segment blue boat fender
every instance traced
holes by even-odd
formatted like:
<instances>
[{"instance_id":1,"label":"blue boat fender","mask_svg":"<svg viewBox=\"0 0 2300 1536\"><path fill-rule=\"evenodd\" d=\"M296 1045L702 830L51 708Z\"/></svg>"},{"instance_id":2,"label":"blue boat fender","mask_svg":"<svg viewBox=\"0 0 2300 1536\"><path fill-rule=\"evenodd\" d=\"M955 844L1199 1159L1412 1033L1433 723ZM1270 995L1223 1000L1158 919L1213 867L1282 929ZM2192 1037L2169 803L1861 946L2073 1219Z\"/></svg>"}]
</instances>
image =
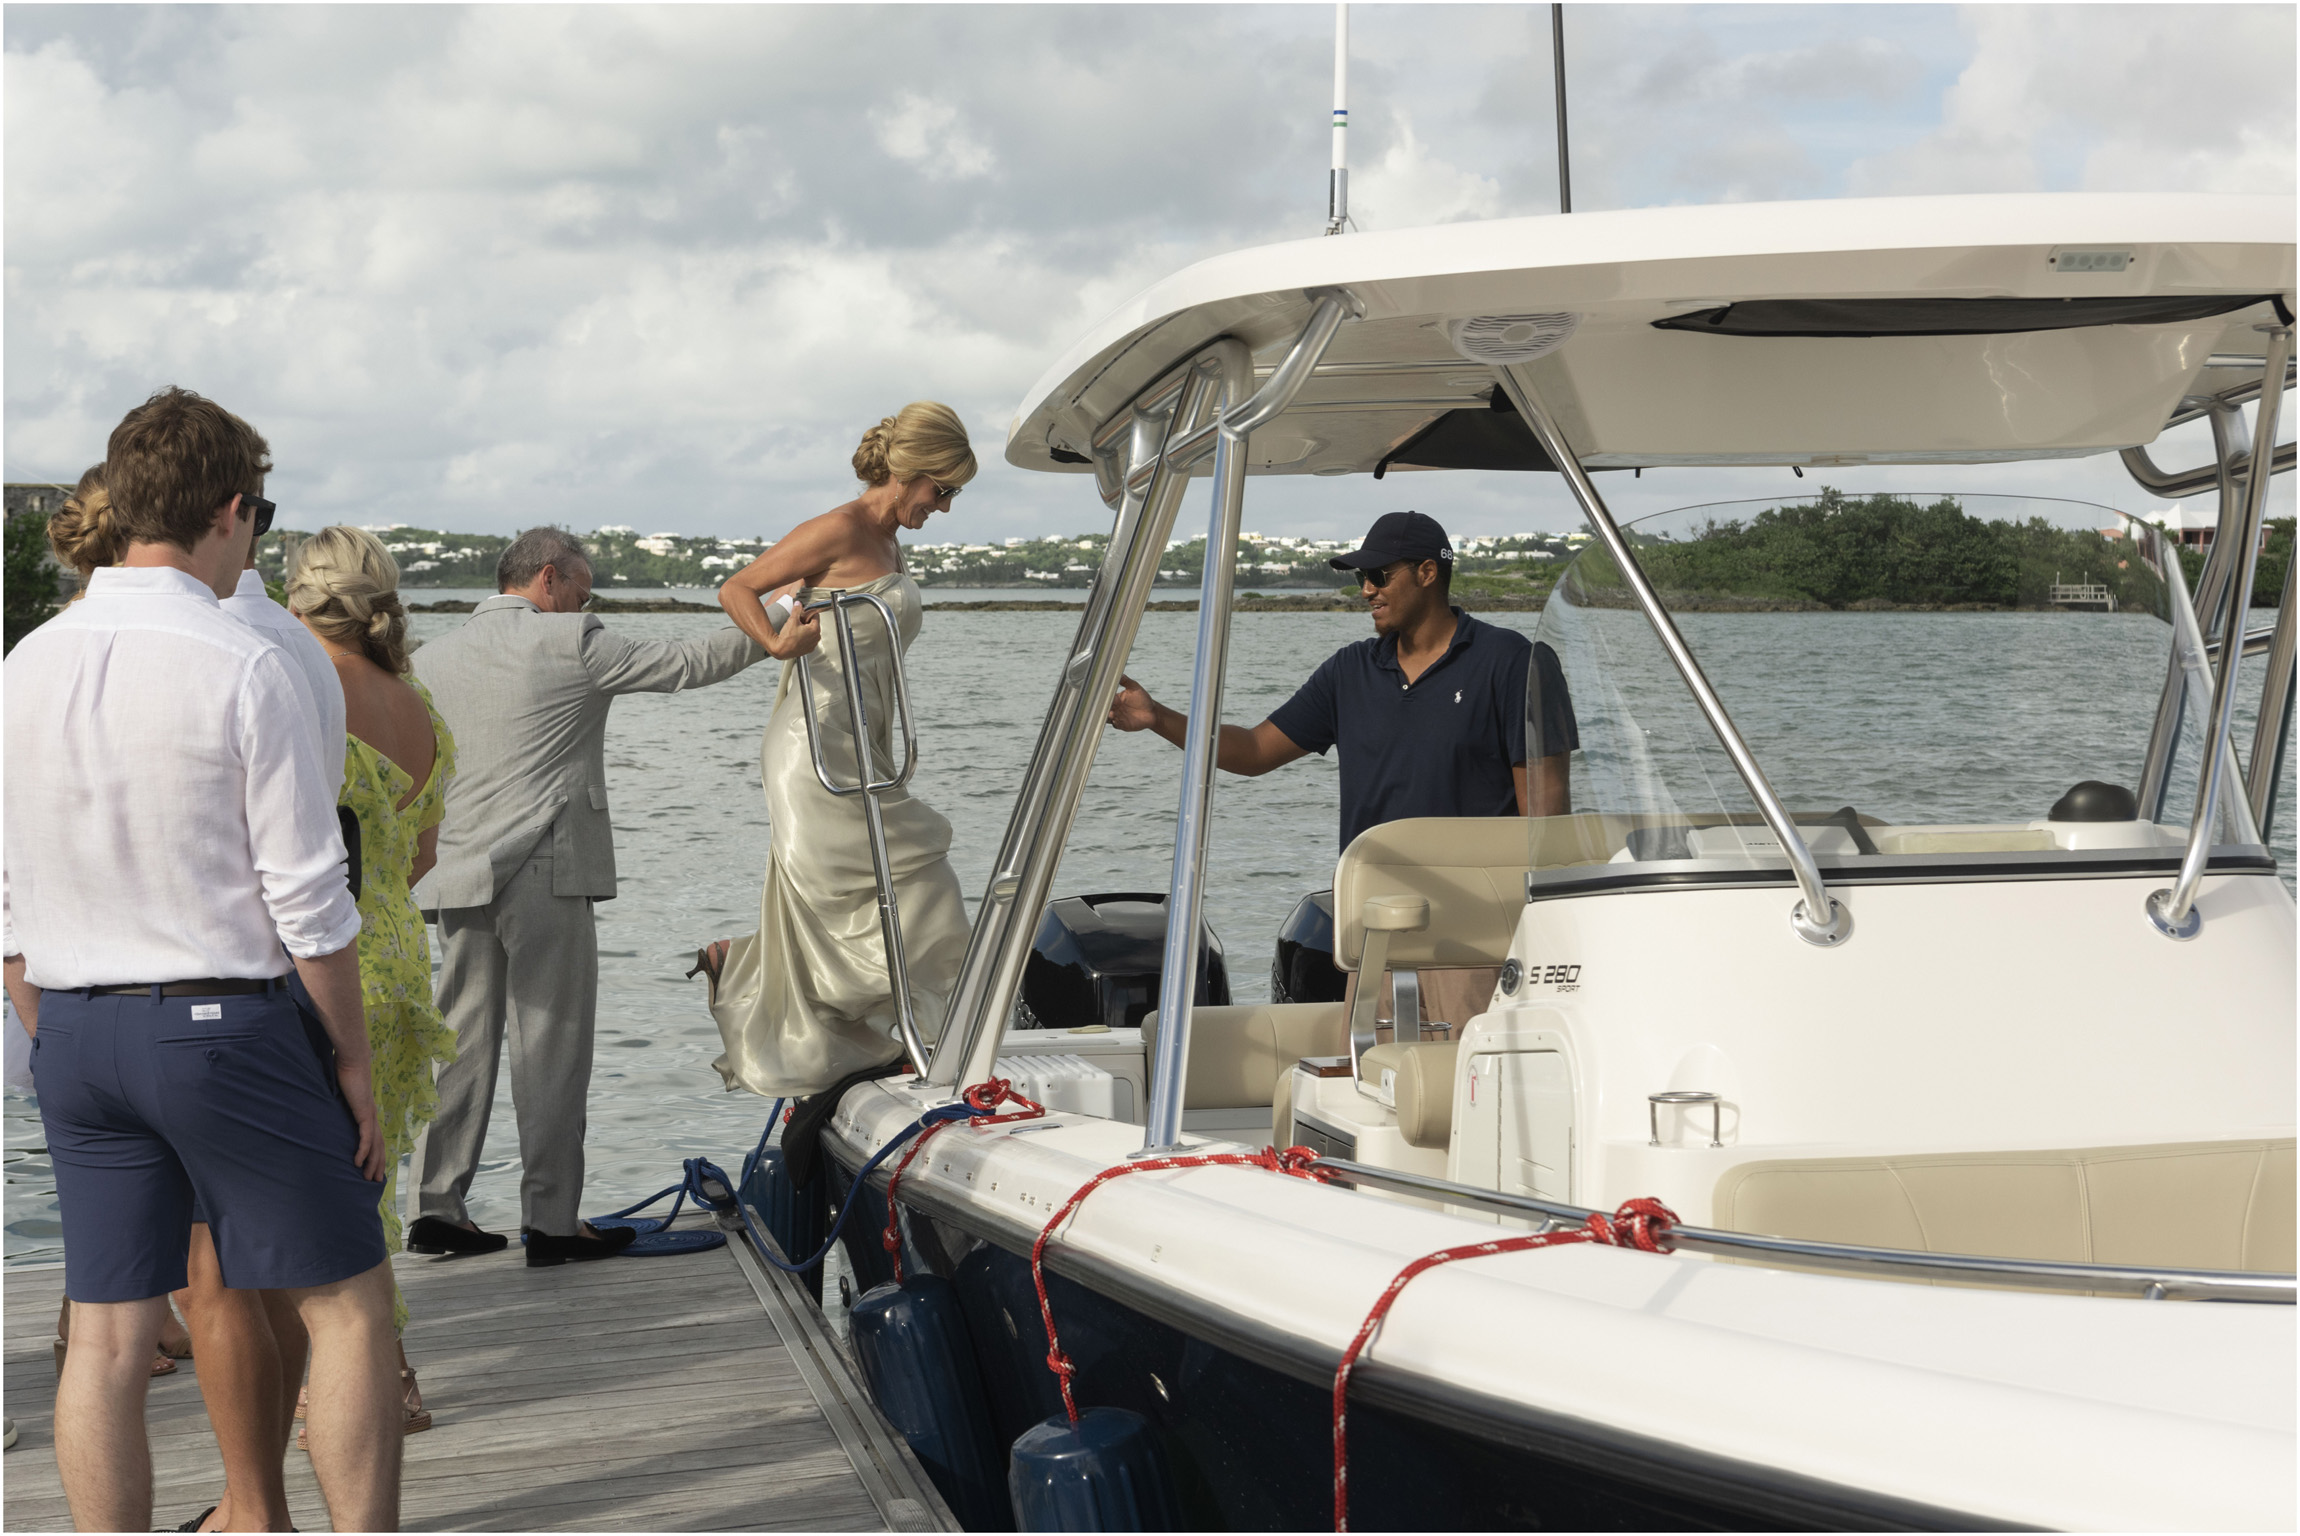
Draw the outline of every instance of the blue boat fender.
<instances>
[{"instance_id":1,"label":"blue boat fender","mask_svg":"<svg viewBox=\"0 0 2300 1536\"><path fill-rule=\"evenodd\" d=\"M906 1281L875 1286L856 1301L850 1313L850 1341L877 1406L904 1438L962 1524L973 1531L1014 1529L991 1413L955 1288L942 1276L915 1273Z\"/></svg>"},{"instance_id":2,"label":"blue boat fender","mask_svg":"<svg viewBox=\"0 0 2300 1536\"><path fill-rule=\"evenodd\" d=\"M823 1246L827 1224L825 1192L819 1177L802 1186L793 1184L791 1163L783 1146L766 1144L754 1156L742 1186L742 1198L786 1257L796 1263ZM818 1265L799 1277L819 1306L822 1299L822 1270Z\"/></svg>"},{"instance_id":3,"label":"blue boat fender","mask_svg":"<svg viewBox=\"0 0 2300 1536\"><path fill-rule=\"evenodd\" d=\"M1113 1406L1086 1409L1074 1426L1064 1414L1051 1417L1023 1434L1013 1445L1007 1480L1017 1530L1037 1532L1153 1532L1180 1529L1176 1503L1152 1427L1142 1416Z\"/></svg>"}]
</instances>

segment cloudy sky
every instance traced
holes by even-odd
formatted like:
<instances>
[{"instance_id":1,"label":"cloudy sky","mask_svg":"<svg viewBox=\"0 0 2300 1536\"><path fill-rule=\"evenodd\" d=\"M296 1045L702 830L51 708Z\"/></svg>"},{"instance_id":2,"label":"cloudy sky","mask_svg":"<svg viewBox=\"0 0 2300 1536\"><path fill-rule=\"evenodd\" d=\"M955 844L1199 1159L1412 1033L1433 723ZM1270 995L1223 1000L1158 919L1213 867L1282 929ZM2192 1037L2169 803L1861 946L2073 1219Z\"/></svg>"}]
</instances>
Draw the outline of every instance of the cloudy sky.
<instances>
[{"instance_id":1,"label":"cloudy sky","mask_svg":"<svg viewBox=\"0 0 2300 1536\"><path fill-rule=\"evenodd\" d=\"M860 428L914 396L948 399L975 428L987 471L940 532L979 539L1104 526L1108 517L1084 481L1014 472L997 459L1004 422L1052 356L1127 293L1207 254L1317 232L1324 214L1331 6L67 7L5 8L5 476L67 480L96 457L119 414L164 382L198 388L248 416L273 442L284 525L393 522L485 531L544 522L770 536L852 494L846 460ZM1575 206L2021 190L2290 192L2294 176L2294 8L2279 6L1568 6ZM1367 230L1556 210L1547 6L1353 6L1353 212ZM1394 505L1417 504L1463 533L1570 524L1555 477L1453 475L1260 482L1247 521L1263 531L1344 534ZM1999 486L2148 506L2112 459L1985 471L1848 471L1847 485ZM1792 489L1786 470L1654 472L1618 491L1632 510Z\"/></svg>"}]
</instances>

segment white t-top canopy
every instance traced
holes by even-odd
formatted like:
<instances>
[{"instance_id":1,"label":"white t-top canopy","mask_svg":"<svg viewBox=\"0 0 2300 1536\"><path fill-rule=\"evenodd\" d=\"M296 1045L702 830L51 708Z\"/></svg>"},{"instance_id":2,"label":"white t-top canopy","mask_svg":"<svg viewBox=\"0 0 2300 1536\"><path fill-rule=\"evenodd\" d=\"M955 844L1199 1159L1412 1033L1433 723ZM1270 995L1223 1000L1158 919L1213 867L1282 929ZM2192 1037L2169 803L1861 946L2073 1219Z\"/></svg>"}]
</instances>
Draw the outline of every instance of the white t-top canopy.
<instances>
[{"instance_id":1,"label":"white t-top canopy","mask_svg":"<svg viewBox=\"0 0 2300 1536\"><path fill-rule=\"evenodd\" d=\"M1674 464L1960 462L2083 455L2152 442L2184 396L2238 385L2263 351L2255 328L2293 307L2295 204L2290 197L2063 194L1852 200L1653 209L1507 220L1297 241L1214 257L1155 284L1094 327L1030 391L1009 429L1007 460L1021 467L1089 473L1099 434L1139 392L1219 336L1241 338L1266 367L1301 330L1315 289L1344 288L1362 305L1292 406L1251 439L1253 472L1334 474L1396 467L1547 468L1482 361L1496 345L1540 352L1528 367L1584 463L1593 467Z\"/></svg>"}]
</instances>

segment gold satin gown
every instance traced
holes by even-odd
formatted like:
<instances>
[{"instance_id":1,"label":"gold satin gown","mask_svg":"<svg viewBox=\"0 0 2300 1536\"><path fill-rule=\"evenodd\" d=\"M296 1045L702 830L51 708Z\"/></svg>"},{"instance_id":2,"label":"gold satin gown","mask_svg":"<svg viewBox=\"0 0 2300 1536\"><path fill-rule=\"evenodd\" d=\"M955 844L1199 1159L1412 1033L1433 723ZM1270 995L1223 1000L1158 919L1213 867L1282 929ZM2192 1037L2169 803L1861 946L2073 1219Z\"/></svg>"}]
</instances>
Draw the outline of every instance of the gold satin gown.
<instances>
[{"instance_id":1,"label":"gold satin gown","mask_svg":"<svg viewBox=\"0 0 2300 1536\"><path fill-rule=\"evenodd\" d=\"M852 1072L893 1061L902 1051L878 916L877 891L861 797L837 797L824 790L812 768L796 663L781 665L776 700L762 743L761 770L772 838L756 933L731 941L712 1005L726 1051L714 1064L729 1089L743 1088L767 1097L818 1093ZM951 824L905 788L880 798L885 834L901 919L914 1016L926 1041L938 1035L970 934L959 884L948 858ZM824 640L809 658L815 722L833 779L855 782L856 756L834 620L823 612ZM896 764L891 640L875 609L850 608L878 778ZM905 573L897 572L849 590L875 594L892 610L905 654L921 629L920 591ZM828 596L833 589L808 589L801 600Z\"/></svg>"}]
</instances>

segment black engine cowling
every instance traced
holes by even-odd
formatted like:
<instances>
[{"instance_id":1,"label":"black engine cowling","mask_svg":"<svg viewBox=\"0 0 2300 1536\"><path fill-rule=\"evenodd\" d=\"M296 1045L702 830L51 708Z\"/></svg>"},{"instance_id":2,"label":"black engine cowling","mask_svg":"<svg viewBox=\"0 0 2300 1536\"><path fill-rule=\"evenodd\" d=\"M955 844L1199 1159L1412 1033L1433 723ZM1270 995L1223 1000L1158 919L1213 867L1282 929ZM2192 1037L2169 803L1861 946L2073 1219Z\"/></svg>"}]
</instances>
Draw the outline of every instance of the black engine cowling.
<instances>
[{"instance_id":1,"label":"black engine cowling","mask_svg":"<svg viewBox=\"0 0 2300 1536\"><path fill-rule=\"evenodd\" d=\"M1335 929L1331 889L1303 896L1280 927L1271 973L1271 996L1274 1003L1334 1002L1344 1000L1347 977L1334 964Z\"/></svg>"},{"instance_id":2,"label":"black engine cowling","mask_svg":"<svg viewBox=\"0 0 2300 1536\"><path fill-rule=\"evenodd\" d=\"M1016 1028L1069 1028L1098 1023L1115 1028L1135 1026L1156 1009L1167 925L1164 893L1111 893L1060 898L1047 906L1024 972ZM1199 977L1194 1002L1219 1007L1232 1001L1224 950L1210 925L1201 924Z\"/></svg>"}]
</instances>

